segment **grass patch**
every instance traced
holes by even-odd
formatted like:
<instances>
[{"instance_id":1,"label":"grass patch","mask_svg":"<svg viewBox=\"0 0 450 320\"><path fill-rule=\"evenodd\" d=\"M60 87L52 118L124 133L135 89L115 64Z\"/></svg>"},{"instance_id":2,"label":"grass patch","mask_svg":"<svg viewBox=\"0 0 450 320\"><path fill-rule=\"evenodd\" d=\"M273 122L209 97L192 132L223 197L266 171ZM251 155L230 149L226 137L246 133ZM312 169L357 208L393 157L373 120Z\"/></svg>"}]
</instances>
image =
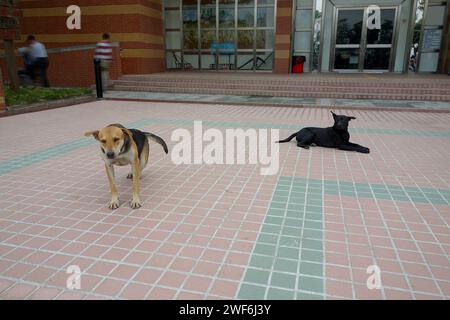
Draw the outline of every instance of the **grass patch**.
<instances>
[{"instance_id":1,"label":"grass patch","mask_svg":"<svg viewBox=\"0 0 450 320\"><path fill-rule=\"evenodd\" d=\"M10 87L5 87L5 100L7 106L11 106L24 104L28 104L45 101L56 100L73 97L84 95L92 93L92 90L88 88L53 88L31 87L22 87L18 90L14 91L9 88Z\"/></svg>"}]
</instances>

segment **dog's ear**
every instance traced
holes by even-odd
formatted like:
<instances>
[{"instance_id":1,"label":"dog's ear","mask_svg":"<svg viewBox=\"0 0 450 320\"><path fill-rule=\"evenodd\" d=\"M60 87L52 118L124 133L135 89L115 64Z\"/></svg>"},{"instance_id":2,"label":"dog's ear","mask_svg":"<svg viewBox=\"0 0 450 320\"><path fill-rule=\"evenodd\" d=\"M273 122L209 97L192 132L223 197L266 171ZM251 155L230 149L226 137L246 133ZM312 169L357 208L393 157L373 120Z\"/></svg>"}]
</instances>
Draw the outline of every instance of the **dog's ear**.
<instances>
[{"instance_id":1,"label":"dog's ear","mask_svg":"<svg viewBox=\"0 0 450 320\"><path fill-rule=\"evenodd\" d=\"M89 131L84 133L84 136L89 137L91 136L94 137L97 141L98 139L99 130L94 130L96 131Z\"/></svg>"},{"instance_id":2,"label":"dog's ear","mask_svg":"<svg viewBox=\"0 0 450 320\"><path fill-rule=\"evenodd\" d=\"M132 138L132 134L131 133L128 129L124 128L121 128L122 131L124 135L130 138Z\"/></svg>"},{"instance_id":3,"label":"dog's ear","mask_svg":"<svg viewBox=\"0 0 450 320\"><path fill-rule=\"evenodd\" d=\"M331 110L331 114L332 114L334 119L335 119L337 115L332 111Z\"/></svg>"},{"instance_id":4,"label":"dog's ear","mask_svg":"<svg viewBox=\"0 0 450 320\"><path fill-rule=\"evenodd\" d=\"M350 120L356 119L356 117L352 116L348 117L349 121Z\"/></svg>"}]
</instances>

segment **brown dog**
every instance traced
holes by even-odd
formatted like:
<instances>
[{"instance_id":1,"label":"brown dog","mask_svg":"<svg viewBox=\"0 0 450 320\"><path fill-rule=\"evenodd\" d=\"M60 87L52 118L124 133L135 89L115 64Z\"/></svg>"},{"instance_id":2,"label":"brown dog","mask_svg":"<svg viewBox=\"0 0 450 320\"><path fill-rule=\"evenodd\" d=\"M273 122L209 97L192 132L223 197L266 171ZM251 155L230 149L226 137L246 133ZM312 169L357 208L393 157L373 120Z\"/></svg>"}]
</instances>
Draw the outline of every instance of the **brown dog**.
<instances>
[{"instance_id":1,"label":"brown dog","mask_svg":"<svg viewBox=\"0 0 450 320\"><path fill-rule=\"evenodd\" d=\"M167 146L163 139L153 134L135 129L128 129L119 124L112 124L102 129L93 131L86 132L84 136L92 136L101 143L101 147L102 157L105 163L106 172L108 177L112 197L109 208L114 209L119 208L119 200L114 178L114 165L122 166L130 164L132 169L127 178L132 179L133 184L131 208L137 208L141 207L141 203L139 195L140 190L139 182L140 176L148 161L149 150L148 137L161 145L167 155L168 151Z\"/></svg>"}]
</instances>

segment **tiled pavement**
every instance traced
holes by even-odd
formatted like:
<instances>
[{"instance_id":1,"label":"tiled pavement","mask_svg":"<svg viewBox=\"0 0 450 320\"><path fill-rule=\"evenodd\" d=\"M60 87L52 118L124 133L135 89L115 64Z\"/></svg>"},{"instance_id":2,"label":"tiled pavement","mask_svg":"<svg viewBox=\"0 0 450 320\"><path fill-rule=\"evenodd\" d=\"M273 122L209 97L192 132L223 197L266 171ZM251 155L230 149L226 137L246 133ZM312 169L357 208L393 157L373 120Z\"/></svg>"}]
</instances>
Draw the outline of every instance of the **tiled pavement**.
<instances>
[{"instance_id":1,"label":"tiled pavement","mask_svg":"<svg viewBox=\"0 0 450 320\"><path fill-rule=\"evenodd\" d=\"M320 98L278 97L280 96L258 96L223 94L204 94L174 93L139 91L124 91L116 90L107 92L103 95L109 99L116 99L121 100L125 99L134 100L160 101L175 102L179 101L184 102L188 101L191 102L212 103L252 105L256 104L273 106L278 105L285 106L318 107L359 108L367 109L398 110L406 109L411 110L425 110L429 109L436 110L450 110L450 102L434 101L393 100L359 99L342 99Z\"/></svg>"},{"instance_id":2,"label":"tiled pavement","mask_svg":"<svg viewBox=\"0 0 450 320\"><path fill-rule=\"evenodd\" d=\"M125 177L128 169L120 168L115 172L122 206L113 212L108 209L109 189L95 142L81 136L84 131L117 122L158 133L173 147L170 136L175 128L193 129L193 120L203 120L203 128L278 128L282 137L305 125L326 126L332 121L329 112L324 109L134 102L104 101L0 119L0 299L221 299L225 298L256 299L450 299L450 127L450 114L344 110L333 110L357 116L352 125L352 140L371 148L372 153L368 155L321 148L298 149L294 143L280 145L280 170L276 176L261 176L257 165L175 165L159 146L151 145L150 165L144 172L141 184L142 209L130 209L131 183ZM67 266L76 265L81 268L81 290L66 289ZM381 270L382 289L368 290L366 268L376 264Z\"/></svg>"}]
</instances>

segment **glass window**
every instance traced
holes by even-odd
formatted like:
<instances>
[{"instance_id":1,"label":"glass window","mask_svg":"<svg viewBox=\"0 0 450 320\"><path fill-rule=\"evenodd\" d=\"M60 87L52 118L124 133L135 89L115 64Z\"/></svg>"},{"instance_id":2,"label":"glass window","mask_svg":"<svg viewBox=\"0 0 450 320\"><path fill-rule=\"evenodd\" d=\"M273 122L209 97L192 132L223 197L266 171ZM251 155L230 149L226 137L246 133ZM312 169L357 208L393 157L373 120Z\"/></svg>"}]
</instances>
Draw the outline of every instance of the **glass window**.
<instances>
[{"instance_id":1,"label":"glass window","mask_svg":"<svg viewBox=\"0 0 450 320\"><path fill-rule=\"evenodd\" d=\"M253 27L254 25L254 9L250 7L251 8L245 7L241 7L243 8L238 8L238 27Z\"/></svg>"},{"instance_id":2,"label":"glass window","mask_svg":"<svg viewBox=\"0 0 450 320\"><path fill-rule=\"evenodd\" d=\"M339 10L338 17L336 36L336 44L360 44L361 38L363 17L364 11L355 9L353 10Z\"/></svg>"},{"instance_id":3,"label":"glass window","mask_svg":"<svg viewBox=\"0 0 450 320\"><path fill-rule=\"evenodd\" d=\"M216 10L215 6L213 7L207 6L209 7L202 7L201 10L201 28L215 28L216 26Z\"/></svg>"},{"instance_id":4,"label":"glass window","mask_svg":"<svg viewBox=\"0 0 450 320\"><path fill-rule=\"evenodd\" d=\"M201 68L204 69L209 70L213 70L216 68L215 57L217 56L210 54L202 54L201 57Z\"/></svg>"},{"instance_id":5,"label":"glass window","mask_svg":"<svg viewBox=\"0 0 450 320\"><path fill-rule=\"evenodd\" d=\"M165 8L174 7L179 7L180 3L180 0L164 0L165 2Z\"/></svg>"},{"instance_id":6,"label":"glass window","mask_svg":"<svg viewBox=\"0 0 450 320\"><path fill-rule=\"evenodd\" d=\"M190 9L183 8L183 28L186 29L196 29L197 27L198 18L197 15L197 10L195 7L194 9L188 8Z\"/></svg>"},{"instance_id":7,"label":"glass window","mask_svg":"<svg viewBox=\"0 0 450 320\"><path fill-rule=\"evenodd\" d=\"M184 53L183 56L184 62L183 60L184 65L190 66L189 67L189 69L198 69L199 67L199 60L198 62L199 55L195 53Z\"/></svg>"},{"instance_id":8,"label":"glass window","mask_svg":"<svg viewBox=\"0 0 450 320\"><path fill-rule=\"evenodd\" d=\"M295 28L298 29L311 29L312 27L312 10L296 10L295 24Z\"/></svg>"},{"instance_id":9,"label":"glass window","mask_svg":"<svg viewBox=\"0 0 450 320\"><path fill-rule=\"evenodd\" d=\"M258 70L272 70L273 68L273 59L274 53L272 52L257 52L256 54L255 69Z\"/></svg>"},{"instance_id":10,"label":"glass window","mask_svg":"<svg viewBox=\"0 0 450 320\"><path fill-rule=\"evenodd\" d=\"M258 7L257 10L257 27L273 27L274 25L274 8L272 7Z\"/></svg>"},{"instance_id":11,"label":"glass window","mask_svg":"<svg viewBox=\"0 0 450 320\"><path fill-rule=\"evenodd\" d=\"M189 30L183 30L183 48L186 49L197 49L198 47L198 33L196 29L193 29Z\"/></svg>"},{"instance_id":12,"label":"glass window","mask_svg":"<svg viewBox=\"0 0 450 320\"><path fill-rule=\"evenodd\" d=\"M166 49L181 49L181 32L179 31L170 31L166 32Z\"/></svg>"},{"instance_id":13,"label":"glass window","mask_svg":"<svg viewBox=\"0 0 450 320\"><path fill-rule=\"evenodd\" d=\"M273 49L274 47L274 34L273 29L267 29L265 30L257 30L256 33L256 48L259 49Z\"/></svg>"},{"instance_id":14,"label":"glass window","mask_svg":"<svg viewBox=\"0 0 450 320\"><path fill-rule=\"evenodd\" d=\"M234 30L220 30L219 33L219 43L232 43L234 44L235 33Z\"/></svg>"},{"instance_id":15,"label":"glass window","mask_svg":"<svg viewBox=\"0 0 450 320\"><path fill-rule=\"evenodd\" d=\"M180 12L178 8L177 10L166 10L165 13L165 28L168 29L179 29L181 26Z\"/></svg>"},{"instance_id":16,"label":"glass window","mask_svg":"<svg viewBox=\"0 0 450 320\"><path fill-rule=\"evenodd\" d=\"M253 30L238 30L238 48L241 49L253 49L253 44L254 34Z\"/></svg>"},{"instance_id":17,"label":"glass window","mask_svg":"<svg viewBox=\"0 0 450 320\"><path fill-rule=\"evenodd\" d=\"M181 52L167 52L166 55L166 68L169 69L182 69L181 58Z\"/></svg>"},{"instance_id":18,"label":"glass window","mask_svg":"<svg viewBox=\"0 0 450 320\"><path fill-rule=\"evenodd\" d=\"M253 54L249 53L239 53L237 56L237 69L240 70L253 70L254 67L253 64L254 61Z\"/></svg>"},{"instance_id":19,"label":"glass window","mask_svg":"<svg viewBox=\"0 0 450 320\"><path fill-rule=\"evenodd\" d=\"M235 11L234 8L227 8L220 7L219 10L219 27L222 28L234 28L234 20L235 20L234 16Z\"/></svg>"},{"instance_id":20,"label":"glass window","mask_svg":"<svg viewBox=\"0 0 450 320\"><path fill-rule=\"evenodd\" d=\"M215 47L216 32L215 30L209 31L210 30L206 31L202 30L201 33L201 49L211 49L213 46L213 42Z\"/></svg>"}]
</instances>

